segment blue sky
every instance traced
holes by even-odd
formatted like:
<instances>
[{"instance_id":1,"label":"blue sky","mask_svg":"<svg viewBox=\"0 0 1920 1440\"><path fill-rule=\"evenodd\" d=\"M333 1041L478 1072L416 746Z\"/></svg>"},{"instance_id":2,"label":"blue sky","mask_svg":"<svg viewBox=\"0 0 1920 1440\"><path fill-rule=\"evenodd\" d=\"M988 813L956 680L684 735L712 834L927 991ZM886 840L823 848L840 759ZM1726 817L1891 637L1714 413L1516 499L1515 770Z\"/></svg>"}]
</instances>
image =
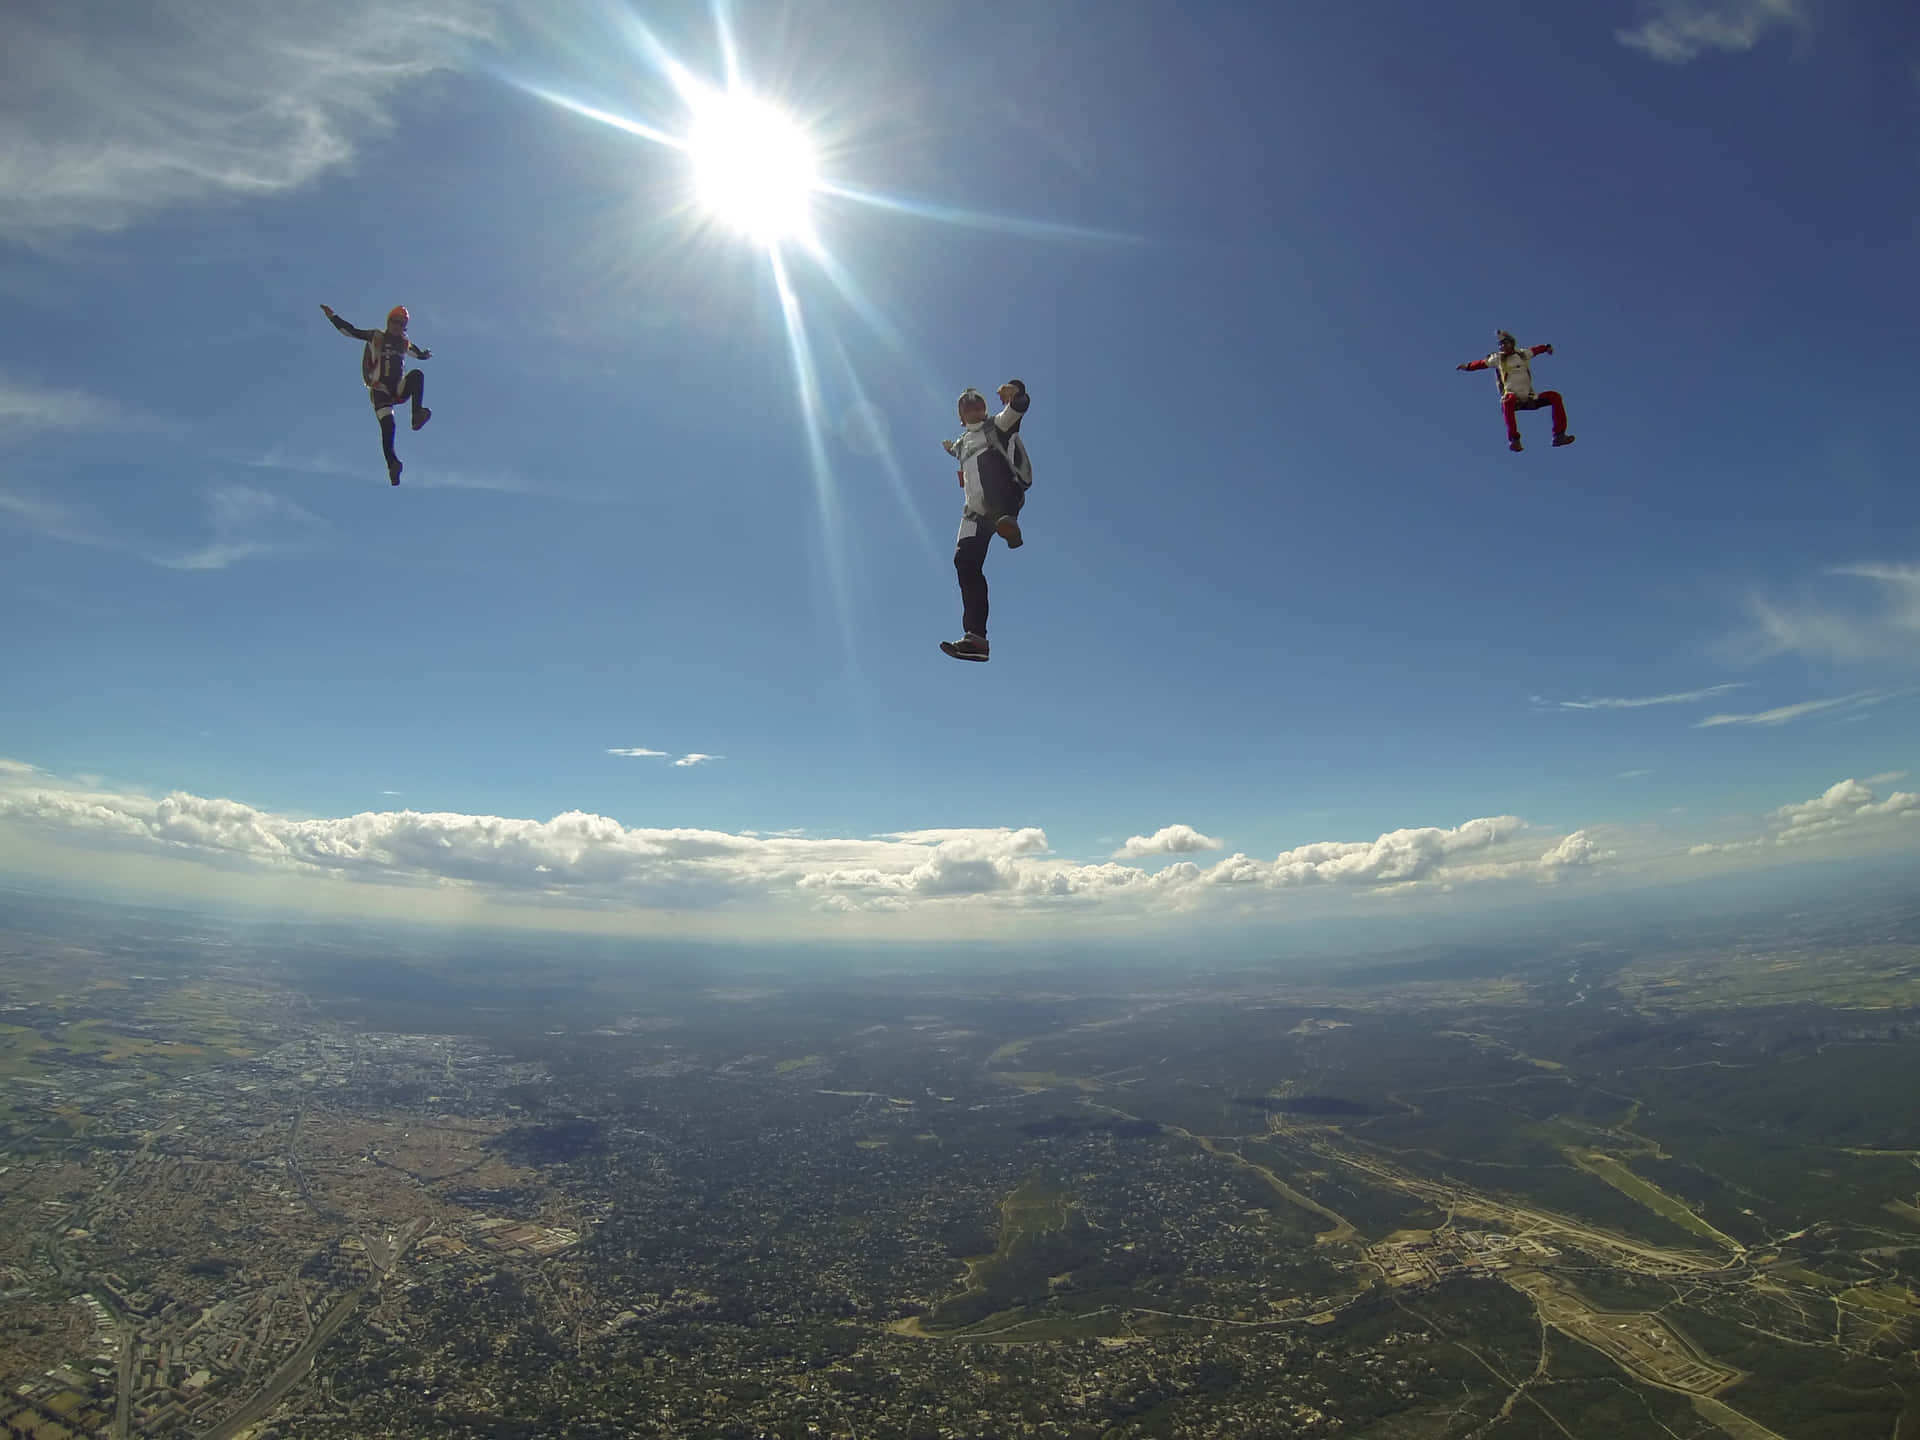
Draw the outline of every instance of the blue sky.
<instances>
[{"instance_id":1,"label":"blue sky","mask_svg":"<svg viewBox=\"0 0 1920 1440\"><path fill-rule=\"evenodd\" d=\"M1907 6L1788 0L1657 0L1513 15L1493 7L983 5L966 11L897 5L345 3L226 15L174 0L137 22L29 3L0 68L0 314L17 342L0 362L0 592L10 675L0 700L0 864L13 874L341 909L749 937L1229 931L1445 892L1454 906L1837 854L1883 859L1918 840L1920 493L1911 451L1920 25ZM781 248L806 343L799 361L767 254L693 203L688 156L555 100L681 137L688 113L661 60L723 84L729 35L743 82L805 122L837 193L815 196L814 244ZM993 663L956 666L934 648L960 628L950 555L960 498L943 454L956 392L1016 374L1033 392L1027 547L991 553ZM409 305L435 422L399 440L406 478L388 487L352 344L325 324L322 301L363 327ZM1565 393L1578 445L1552 450L1545 414L1524 415L1525 454L1506 451L1492 379L1453 368L1490 350L1496 326L1556 347L1535 376Z\"/></svg>"}]
</instances>

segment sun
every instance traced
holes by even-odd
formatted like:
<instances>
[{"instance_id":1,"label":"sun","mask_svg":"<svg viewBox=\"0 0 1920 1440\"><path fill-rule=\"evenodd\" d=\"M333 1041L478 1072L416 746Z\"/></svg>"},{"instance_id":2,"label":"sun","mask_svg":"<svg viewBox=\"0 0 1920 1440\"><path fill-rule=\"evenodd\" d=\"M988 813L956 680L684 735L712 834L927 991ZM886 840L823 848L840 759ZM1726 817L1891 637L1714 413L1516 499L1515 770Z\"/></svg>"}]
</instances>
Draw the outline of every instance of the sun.
<instances>
[{"instance_id":1,"label":"sun","mask_svg":"<svg viewBox=\"0 0 1920 1440\"><path fill-rule=\"evenodd\" d=\"M709 94L694 106L687 148L693 166L695 190L701 207L715 219L769 248L789 239L809 239L811 234L811 198L819 182L813 146L803 128L770 104L742 91Z\"/></svg>"}]
</instances>

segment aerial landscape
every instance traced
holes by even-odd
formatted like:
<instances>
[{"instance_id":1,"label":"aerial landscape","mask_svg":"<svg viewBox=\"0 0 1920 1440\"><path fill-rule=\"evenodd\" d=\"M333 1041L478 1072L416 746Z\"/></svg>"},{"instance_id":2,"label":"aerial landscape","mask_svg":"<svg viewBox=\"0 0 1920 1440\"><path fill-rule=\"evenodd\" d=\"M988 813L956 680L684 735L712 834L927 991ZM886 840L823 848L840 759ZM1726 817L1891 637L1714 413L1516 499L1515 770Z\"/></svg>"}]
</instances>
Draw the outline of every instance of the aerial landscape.
<instances>
[{"instance_id":1,"label":"aerial landscape","mask_svg":"<svg viewBox=\"0 0 1920 1440\"><path fill-rule=\"evenodd\" d=\"M600 950L472 940L472 952L311 925L224 923L157 909L105 911L9 894L0 912L5 994L0 1192L6 1423L17 1436L888 1436L1908 1436L1920 1411L1920 899L1480 952L1450 948L1340 964L1161 976L853 968L800 981L664 958L622 969Z\"/></svg>"},{"instance_id":2,"label":"aerial landscape","mask_svg":"<svg viewBox=\"0 0 1920 1440\"><path fill-rule=\"evenodd\" d=\"M0 1440L1920 1440L1920 496L1911 421L1920 320L1920 9L1910 0L1593 0L1555 6L1132 0L414 0L7 0L0 13L0 602Z\"/></svg>"}]
</instances>

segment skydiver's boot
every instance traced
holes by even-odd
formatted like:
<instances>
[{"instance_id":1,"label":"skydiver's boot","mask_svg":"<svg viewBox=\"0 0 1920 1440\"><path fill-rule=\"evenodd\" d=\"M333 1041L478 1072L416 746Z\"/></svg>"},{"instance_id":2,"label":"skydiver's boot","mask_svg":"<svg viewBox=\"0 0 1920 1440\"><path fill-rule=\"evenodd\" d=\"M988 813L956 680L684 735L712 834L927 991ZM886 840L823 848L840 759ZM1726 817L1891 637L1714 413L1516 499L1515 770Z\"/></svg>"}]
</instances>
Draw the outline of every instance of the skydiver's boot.
<instances>
[{"instance_id":1,"label":"skydiver's boot","mask_svg":"<svg viewBox=\"0 0 1920 1440\"><path fill-rule=\"evenodd\" d=\"M411 420L411 429L417 432L425 426L431 418L433 411L423 406L415 406L412 411Z\"/></svg>"},{"instance_id":2,"label":"skydiver's boot","mask_svg":"<svg viewBox=\"0 0 1920 1440\"><path fill-rule=\"evenodd\" d=\"M988 642L985 637L968 634L959 641L940 641L940 649L952 658L978 662L987 662L990 658Z\"/></svg>"},{"instance_id":3,"label":"skydiver's boot","mask_svg":"<svg viewBox=\"0 0 1920 1440\"><path fill-rule=\"evenodd\" d=\"M1556 448L1574 443L1576 438L1573 434L1563 432L1554 436L1551 444Z\"/></svg>"},{"instance_id":4,"label":"skydiver's boot","mask_svg":"<svg viewBox=\"0 0 1920 1440\"><path fill-rule=\"evenodd\" d=\"M389 457L387 464L391 485L398 486L400 482L400 478L403 467L402 462L396 457Z\"/></svg>"},{"instance_id":5,"label":"skydiver's boot","mask_svg":"<svg viewBox=\"0 0 1920 1440\"><path fill-rule=\"evenodd\" d=\"M1010 514L1002 514L995 523L995 531L1005 542L1009 549L1018 548L1025 543L1016 517Z\"/></svg>"},{"instance_id":6,"label":"skydiver's boot","mask_svg":"<svg viewBox=\"0 0 1920 1440\"><path fill-rule=\"evenodd\" d=\"M1521 452L1523 449L1523 445L1519 437L1516 436L1509 439L1509 449L1514 452Z\"/></svg>"}]
</instances>

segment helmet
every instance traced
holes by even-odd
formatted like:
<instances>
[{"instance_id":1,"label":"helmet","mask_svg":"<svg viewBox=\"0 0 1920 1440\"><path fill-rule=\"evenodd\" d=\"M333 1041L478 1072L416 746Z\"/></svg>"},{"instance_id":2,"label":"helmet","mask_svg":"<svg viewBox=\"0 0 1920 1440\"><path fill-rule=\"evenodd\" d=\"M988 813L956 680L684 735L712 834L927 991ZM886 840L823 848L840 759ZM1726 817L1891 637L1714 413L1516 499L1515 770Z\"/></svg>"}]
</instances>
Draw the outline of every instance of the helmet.
<instances>
[{"instance_id":1,"label":"helmet","mask_svg":"<svg viewBox=\"0 0 1920 1440\"><path fill-rule=\"evenodd\" d=\"M404 305L397 305L389 311L387 318L388 326L392 326L397 319L400 328L405 329L410 321L410 313Z\"/></svg>"},{"instance_id":2,"label":"helmet","mask_svg":"<svg viewBox=\"0 0 1920 1440\"><path fill-rule=\"evenodd\" d=\"M956 403L956 411L963 411L970 401L978 401L983 408L987 404L984 394L969 386L959 396Z\"/></svg>"},{"instance_id":3,"label":"helmet","mask_svg":"<svg viewBox=\"0 0 1920 1440\"><path fill-rule=\"evenodd\" d=\"M1504 330L1498 330L1496 333L1496 340L1518 345L1517 341L1513 334Z\"/></svg>"}]
</instances>

